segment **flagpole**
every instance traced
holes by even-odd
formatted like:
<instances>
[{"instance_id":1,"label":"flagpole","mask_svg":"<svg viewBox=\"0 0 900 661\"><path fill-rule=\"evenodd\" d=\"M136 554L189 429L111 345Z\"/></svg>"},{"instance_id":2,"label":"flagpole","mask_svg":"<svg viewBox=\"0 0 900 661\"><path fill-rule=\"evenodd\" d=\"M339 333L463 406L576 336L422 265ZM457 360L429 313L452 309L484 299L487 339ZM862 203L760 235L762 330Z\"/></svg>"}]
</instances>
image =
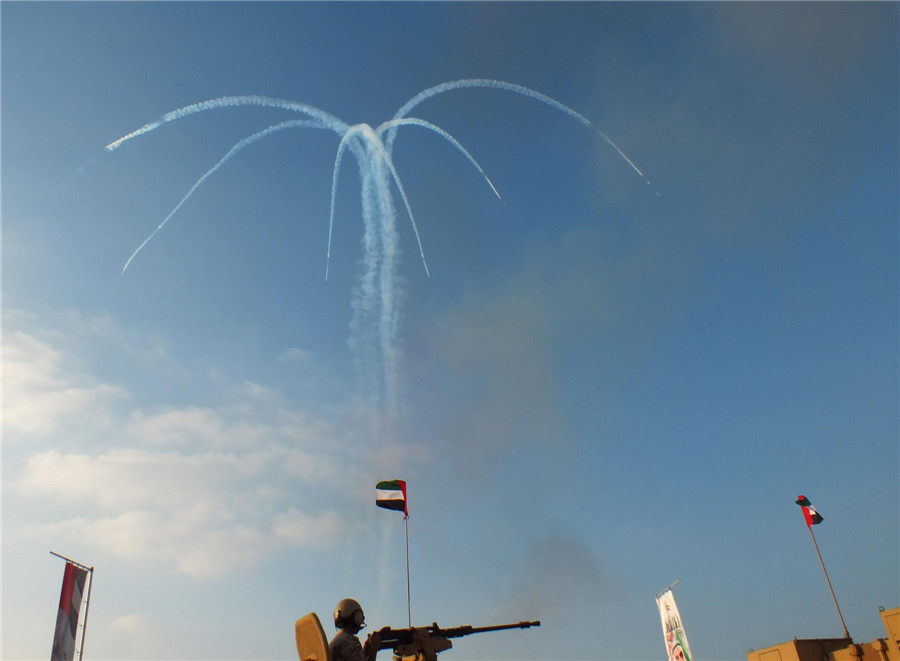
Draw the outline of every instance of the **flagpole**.
<instances>
[{"instance_id":1,"label":"flagpole","mask_svg":"<svg viewBox=\"0 0 900 661\"><path fill-rule=\"evenodd\" d=\"M58 558L62 559L71 564L79 568L89 572L94 570L93 568L77 562L67 557L53 551L48 552L54 556Z\"/></svg>"},{"instance_id":2,"label":"flagpole","mask_svg":"<svg viewBox=\"0 0 900 661\"><path fill-rule=\"evenodd\" d=\"M833 600L843 629L844 637L848 640L852 640L847 629L840 609L829 577L812 529L812 526L808 526L809 531L819 560L821 565Z\"/></svg>"},{"instance_id":3,"label":"flagpole","mask_svg":"<svg viewBox=\"0 0 900 661\"><path fill-rule=\"evenodd\" d=\"M656 599L658 600L662 595L671 590L674 586L678 584L681 580L679 577L678 579L672 583L664 590L656 595Z\"/></svg>"},{"instance_id":4,"label":"flagpole","mask_svg":"<svg viewBox=\"0 0 900 661\"><path fill-rule=\"evenodd\" d=\"M406 552L407 603L409 628L412 628L411 621L411 610L410 587L408 514L406 483L404 480L379 481L376 485L376 505L388 509L402 511L404 515Z\"/></svg>"},{"instance_id":5,"label":"flagpole","mask_svg":"<svg viewBox=\"0 0 900 661\"><path fill-rule=\"evenodd\" d=\"M409 547L408 524L408 515L404 516L405 525L406 547L406 566L407 588L408 618L408 626L412 629L411 620L411 610L410 587L409 557Z\"/></svg>"},{"instance_id":6,"label":"flagpole","mask_svg":"<svg viewBox=\"0 0 900 661\"><path fill-rule=\"evenodd\" d=\"M89 567L89 584L85 604L85 609L84 622L82 626L82 635L79 653L79 661L83 661L83 653L86 635L86 630L88 619L89 609L91 601L91 595L93 580L94 567Z\"/></svg>"}]
</instances>

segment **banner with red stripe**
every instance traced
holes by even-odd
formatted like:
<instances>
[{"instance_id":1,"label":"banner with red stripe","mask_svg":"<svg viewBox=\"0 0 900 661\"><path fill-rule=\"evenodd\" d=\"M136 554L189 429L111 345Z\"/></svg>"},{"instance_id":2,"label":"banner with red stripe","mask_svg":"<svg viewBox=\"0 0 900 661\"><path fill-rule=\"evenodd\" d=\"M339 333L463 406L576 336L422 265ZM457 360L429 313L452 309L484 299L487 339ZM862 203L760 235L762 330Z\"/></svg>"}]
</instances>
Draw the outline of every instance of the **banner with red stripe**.
<instances>
[{"instance_id":1,"label":"banner with red stripe","mask_svg":"<svg viewBox=\"0 0 900 661\"><path fill-rule=\"evenodd\" d=\"M55 632L51 656L51 661L73 661L79 614L83 598L83 593L88 571L67 561L65 568Z\"/></svg>"}]
</instances>

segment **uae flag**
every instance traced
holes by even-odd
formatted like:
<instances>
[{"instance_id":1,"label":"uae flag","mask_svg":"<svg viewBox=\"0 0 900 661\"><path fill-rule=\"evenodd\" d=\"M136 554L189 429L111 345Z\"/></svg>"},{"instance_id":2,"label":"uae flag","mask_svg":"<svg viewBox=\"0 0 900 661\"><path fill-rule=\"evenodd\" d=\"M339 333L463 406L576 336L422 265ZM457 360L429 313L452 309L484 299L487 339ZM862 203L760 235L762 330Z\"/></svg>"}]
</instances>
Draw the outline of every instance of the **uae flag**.
<instances>
[{"instance_id":1,"label":"uae flag","mask_svg":"<svg viewBox=\"0 0 900 661\"><path fill-rule=\"evenodd\" d=\"M823 518L815 509L807 498L803 495L799 495L797 500L795 501L802 509L808 526L810 527L821 522Z\"/></svg>"},{"instance_id":2,"label":"uae flag","mask_svg":"<svg viewBox=\"0 0 900 661\"><path fill-rule=\"evenodd\" d=\"M408 517L406 491L406 482L402 480L390 480L376 483L376 502L377 506L384 508L403 512Z\"/></svg>"},{"instance_id":3,"label":"uae flag","mask_svg":"<svg viewBox=\"0 0 900 661\"><path fill-rule=\"evenodd\" d=\"M51 661L73 661L75 645L75 641L82 598L87 575L87 571L71 563L66 563L55 633L51 656Z\"/></svg>"}]
</instances>

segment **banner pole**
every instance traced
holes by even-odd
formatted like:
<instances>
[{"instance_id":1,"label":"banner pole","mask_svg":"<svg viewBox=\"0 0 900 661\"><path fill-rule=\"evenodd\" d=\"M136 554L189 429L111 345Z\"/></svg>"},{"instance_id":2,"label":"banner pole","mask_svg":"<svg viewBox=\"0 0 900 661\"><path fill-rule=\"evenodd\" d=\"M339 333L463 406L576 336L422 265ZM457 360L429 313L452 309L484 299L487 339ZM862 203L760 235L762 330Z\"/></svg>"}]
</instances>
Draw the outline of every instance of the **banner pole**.
<instances>
[{"instance_id":1,"label":"banner pole","mask_svg":"<svg viewBox=\"0 0 900 661\"><path fill-rule=\"evenodd\" d=\"M82 635L79 653L79 661L83 661L83 653L86 635L86 631L88 619L89 609L91 601L91 594L93 583L94 568L92 566L89 570L89 583L85 606L84 622L82 626Z\"/></svg>"},{"instance_id":2,"label":"banner pole","mask_svg":"<svg viewBox=\"0 0 900 661\"><path fill-rule=\"evenodd\" d=\"M834 592L818 546L811 526L808 525L808 527L813 543L830 591L834 603L843 629L844 637L849 640L852 640L847 629Z\"/></svg>"},{"instance_id":3,"label":"banner pole","mask_svg":"<svg viewBox=\"0 0 900 661\"><path fill-rule=\"evenodd\" d=\"M660 596L661 596L670 590L682 580L679 578L672 583L664 590L656 595L656 599L658 600Z\"/></svg>"},{"instance_id":4,"label":"banner pole","mask_svg":"<svg viewBox=\"0 0 900 661\"><path fill-rule=\"evenodd\" d=\"M411 621L411 611L410 588L409 556L409 547L408 524L408 515L404 517L406 538L406 557L407 591L408 619L408 624L409 628L412 628Z\"/></svg>"},{"instance_id":5,"label":"banner pole","mask_svg":"<svg viewBox=\"0 0 900 661\"><path fill-rule=\"evenodd\" d=\"M49 553L54 556L64 560L69 563L79 568L89 572L94 570L93 568L86 566L56 552L50 551Z\"/></svg>"}]
</instances>

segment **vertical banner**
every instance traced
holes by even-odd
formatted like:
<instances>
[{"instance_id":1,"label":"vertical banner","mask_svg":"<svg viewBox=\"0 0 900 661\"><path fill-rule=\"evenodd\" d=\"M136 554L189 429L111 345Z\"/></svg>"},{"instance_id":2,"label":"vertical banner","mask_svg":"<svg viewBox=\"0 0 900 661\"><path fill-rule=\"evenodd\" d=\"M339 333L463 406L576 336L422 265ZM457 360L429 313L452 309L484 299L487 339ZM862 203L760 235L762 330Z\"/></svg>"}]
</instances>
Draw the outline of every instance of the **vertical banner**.
<instances>
[{"instance_id":1,"label":"vertical banner","mask_svg":"<svg viewBox=\"0 0 900 661\"><path fill-rule=\"evenodd\" d=\"M88 571L67 561L65 568L55 632L51 656L51 661L74 661L75 640L78 624L79 614L83 597L83 593Z\"/></svg>"},{"instance_id":2,"label":"vertical banner","mask_svg":"<svg viewBox=\"0 0 900 661\"><path fill-rule=\"evenodd\" d=\"M671 590L667 590L656 598L661 618L668 658L669 661L693 661L689 646L679 613Z\"/></svg>"}]
</instances>

